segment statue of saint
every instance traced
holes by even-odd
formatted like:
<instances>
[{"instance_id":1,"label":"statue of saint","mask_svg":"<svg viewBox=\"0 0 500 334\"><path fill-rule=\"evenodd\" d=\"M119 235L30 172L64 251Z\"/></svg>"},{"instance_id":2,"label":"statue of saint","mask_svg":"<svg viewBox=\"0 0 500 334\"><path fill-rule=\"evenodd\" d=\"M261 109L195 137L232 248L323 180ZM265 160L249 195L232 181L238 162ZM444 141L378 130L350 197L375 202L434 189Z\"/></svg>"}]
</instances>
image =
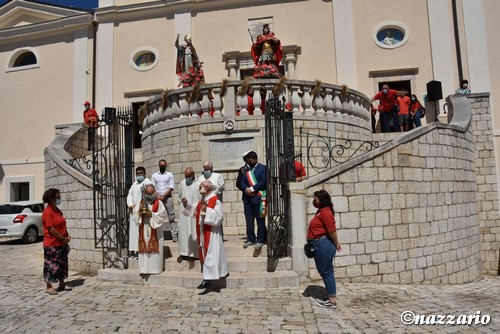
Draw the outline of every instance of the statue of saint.
<instances>
[{"instance_id":1,"label":"statue of saint","mask_svg":"<svg viewBox=\"0 0 500 334\"><path fill-rule=\"evenodd\" d=\"M176 49L177 47L176 73L179 76L180 80L179 86L186 87L204 83L204 74L202 68L202 62L200 62L198 56L194 47L191 40L191 35L186 34L184 38L186 45L180 45L179 42L180 35L178 33L175 43Z\"/></svg>"},{"instance_id":2,"label":"statue of saint","mask_svg":"<svg viewBox=\"0 0 500 334\"><path fill-rule=\"evenodd\" d=\"M180 76L188 71L192 67L197 70L201 69L202 62L200 63L198 56L194 47L192 44L191 35L187 34L185 35L184 40L186 43L186 45L180 45L179 42L180 35L178 33L175 43L176 48L178 49L177 56L176 73Z\"/></svg>"},{"instance_id":3,"label":"statue of saint","mask_svg":"<svg viewBox=\"0 0 500 334\"><path fill-rule=\"evenodd\" d=\"M269 64L273 64L278 66L281 61L283 54L283 52L280 40L276 38L274 33L270 31L268 24L263 24L263 34L259 35L256 40L253 44L251 49L252 57L254 61L255 65Z\"/></svg>"}]
</instances>

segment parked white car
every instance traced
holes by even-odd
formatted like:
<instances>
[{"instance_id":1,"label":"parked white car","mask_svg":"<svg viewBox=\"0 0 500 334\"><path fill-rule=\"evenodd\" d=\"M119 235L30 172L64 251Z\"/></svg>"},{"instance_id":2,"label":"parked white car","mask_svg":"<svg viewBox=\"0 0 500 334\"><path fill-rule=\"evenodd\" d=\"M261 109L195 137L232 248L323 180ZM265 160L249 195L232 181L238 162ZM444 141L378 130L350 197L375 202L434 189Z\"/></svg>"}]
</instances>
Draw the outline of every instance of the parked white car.
<instances>
[{"instance_id":1,"label":"parked white car","mask_svg":"<svg viewBox=\"0 0 500 334\"><path fill-rule=\"evenodd\" d=\"M39 201L21 201L19 202L15 202L0 204L0 238L21 238L26 243L32 243L36 241L39 236L43 236L42 217L42 213L44 209L44 204Z\"/></svg>"}]
</instances>

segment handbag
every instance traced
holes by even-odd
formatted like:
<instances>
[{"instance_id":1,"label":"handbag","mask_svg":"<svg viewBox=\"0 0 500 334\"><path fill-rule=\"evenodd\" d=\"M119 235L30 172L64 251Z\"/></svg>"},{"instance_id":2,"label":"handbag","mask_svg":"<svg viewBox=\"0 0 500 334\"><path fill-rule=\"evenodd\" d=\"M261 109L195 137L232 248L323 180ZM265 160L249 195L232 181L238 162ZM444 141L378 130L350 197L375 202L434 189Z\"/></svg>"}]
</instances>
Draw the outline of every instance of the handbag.
<instances>
[{"instance_id":1,"label":"handbag","mask_svg":"<svg viewBox=\"0 0 500 334\"><path fill-rule=\"evenodd\" d=\"M420 109L420 115L422 119L424 117L426 112L424 108Z\"/></svg>"},{"instance_id":2,"label":"handbag","mask_svg":"<svg viewBox=\"0 0 500 334\"><path fill-rule=\"evenodd\" d=\"M305 255L309 258L313 258L314 256L314 249L311 244L307 243L304 246L304 251Z\"/></svg>"}]
</instances>

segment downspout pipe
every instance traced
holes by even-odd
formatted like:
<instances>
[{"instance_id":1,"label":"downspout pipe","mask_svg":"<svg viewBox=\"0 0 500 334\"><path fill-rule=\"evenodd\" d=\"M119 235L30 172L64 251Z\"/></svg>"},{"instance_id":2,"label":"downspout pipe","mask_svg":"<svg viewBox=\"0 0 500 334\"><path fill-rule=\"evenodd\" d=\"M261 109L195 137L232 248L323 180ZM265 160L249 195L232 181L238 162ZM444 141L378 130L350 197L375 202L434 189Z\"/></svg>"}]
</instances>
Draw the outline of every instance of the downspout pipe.
<instances>
[{"instance_id":1,"label":"downspout pipe","mask_svg":"<svg viewBox=\"0 0 500 334\"><path fill-rule=\"evenodd\" d=\"M98 24L94 17L93 23L92 21L93 31L93 40L92 61L92 105L95 109L96 95L96 65L97 49L96 51L97 45L97 34Z\"/></svg>"},{"instance_id":2,"label":"downspout pipe","mask_svg":"<svg viewBox=\"0 0 500 334\"><path fill-rule=\"evenodd\" d=\"M457 9L457 5L456 0L452 0L452 11L453 19L454 33L455 43L457 62L459 81L460 82L464 79L463 76L462 58L461 53L460 38L459 33L458 20Z\"/></svg>"}]
</instances>

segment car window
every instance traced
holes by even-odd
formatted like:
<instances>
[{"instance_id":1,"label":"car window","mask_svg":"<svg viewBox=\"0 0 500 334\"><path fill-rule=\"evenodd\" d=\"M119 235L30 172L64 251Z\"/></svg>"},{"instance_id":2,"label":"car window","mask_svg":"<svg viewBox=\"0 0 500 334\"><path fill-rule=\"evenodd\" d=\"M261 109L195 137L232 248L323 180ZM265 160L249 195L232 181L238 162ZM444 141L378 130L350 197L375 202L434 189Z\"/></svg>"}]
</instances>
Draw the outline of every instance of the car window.
<instances>
[{"instance_id":1,"label":"car window","mask_svg":"<svg viewBox=\"0 0 500 334\"><path fill-rule=\"evenodd\" d=\"M39 213L43 212L43 204L32 204L34 205L30 205L30 208L33 213Z\"/></svg>"},{"instance_id":2,"label":"car window","mask_svg":"<svg viewBox=\"0 0 500 334\"><path fill-rule=\"evenodd\" d=\"M24 206L16 205L0 205L0 214L17 214L22 212L24 208Z\"/></svg>"}]
</instances>

